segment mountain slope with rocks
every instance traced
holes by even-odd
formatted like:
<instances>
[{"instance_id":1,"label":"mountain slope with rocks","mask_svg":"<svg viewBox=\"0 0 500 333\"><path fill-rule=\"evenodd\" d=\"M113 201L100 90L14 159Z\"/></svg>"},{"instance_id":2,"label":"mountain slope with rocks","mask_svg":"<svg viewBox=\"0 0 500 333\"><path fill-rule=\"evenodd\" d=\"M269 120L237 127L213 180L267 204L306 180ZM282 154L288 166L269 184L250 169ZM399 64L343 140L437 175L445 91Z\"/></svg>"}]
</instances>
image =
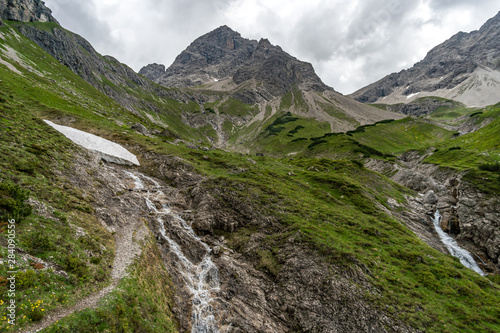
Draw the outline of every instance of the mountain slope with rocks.
<instances>
[{"instance_id":1,"label":"mountain slope with rocks","mask_svg":"<svg viewBox=\"0 0 500 333\"><path fill-rule=\"evenodd\" d=\"M7 322L7 308L0 306L0 327L1 332L34 331L73 333L126 331L135 332L421 332L500 331L497 232L490 236L498 217L498 139L500 106L462 111L470 130L463 136L420 117L370 122L373 109L329 89L317 92L313 74L291 65L295 61L261 40L243 67L237 65L227 83L235 87L234 76L250 91L259 85L278 96L269 101L248 104L236 98L237 90L222 89L224 80L198 86L164 88L115 61L115 68L83 41L54 22L26 22L3 20L0 36L0 257L1 261L14 254L17 266L15 297L10 296L7 281L12 272L0 264L0 305L16 302L17 325ZM136 157L138 163L116 164L121 161L82 148L52 128L49 123L71 127L117 143ZM435 209L443 210L443 227L459 232L459 241L485 262L479 264L487 276L481 276L449 255L432 226ZM220 149L206 138L215 137L258 154ZM283 76L261 73L269 60L284 62ZM15 221L16 241L12 252L5 222ZM340 121L351 122L351 131L331 133L343 127ZM322 112L327 112L333 123L319 121ZM23 0L19 10L39 2ZM341 110L347 110L360 119L355 122ZM440 114L447 120L449 109Z\"/></svg>"},{"instance_id":2,"label":"mountain slope with rocks","mask_svg":"<svg viewBox=\"0 0 500 333\"><path fill-rule=\"evenodd\" d=\"M390 75L372 84L357 91L350 96L359 101L366 103L373 103L394 104L411 102L418 98L429 96L436 96L454 100L469 106L483 107L500 102L498 93L500 86L500 13L486 22L479 30L468 33L460 32L430 51L424 59L416 64L411 68Z\"/></svg>"}]
</instances>

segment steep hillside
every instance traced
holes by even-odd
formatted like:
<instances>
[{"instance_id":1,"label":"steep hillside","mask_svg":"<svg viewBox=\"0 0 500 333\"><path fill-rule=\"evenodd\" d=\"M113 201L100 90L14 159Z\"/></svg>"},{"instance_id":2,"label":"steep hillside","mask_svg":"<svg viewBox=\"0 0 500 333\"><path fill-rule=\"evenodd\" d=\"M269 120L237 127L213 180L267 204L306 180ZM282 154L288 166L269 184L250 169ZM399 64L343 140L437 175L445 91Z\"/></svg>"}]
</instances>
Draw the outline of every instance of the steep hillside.
<instances>
[{"instance_id":1,"label":"steep hillside","mask_svg":"<svg viewBox=\"0 0 500 333\"><path fill-rule=\"evenodd\" d=\"M469 33L460 32L445 42L431 50L424 59L416 64L411 68L388 76L366 87L359 90L351 95L356 100L367 103L383 103L387 104L406 103L410 102L417 98L428 96L436 96L454 100L469 106L482 107L498 103L500 99L498 93L500 86L500 13L481 26L480 30Z\"/></svg>"}]
</instances>

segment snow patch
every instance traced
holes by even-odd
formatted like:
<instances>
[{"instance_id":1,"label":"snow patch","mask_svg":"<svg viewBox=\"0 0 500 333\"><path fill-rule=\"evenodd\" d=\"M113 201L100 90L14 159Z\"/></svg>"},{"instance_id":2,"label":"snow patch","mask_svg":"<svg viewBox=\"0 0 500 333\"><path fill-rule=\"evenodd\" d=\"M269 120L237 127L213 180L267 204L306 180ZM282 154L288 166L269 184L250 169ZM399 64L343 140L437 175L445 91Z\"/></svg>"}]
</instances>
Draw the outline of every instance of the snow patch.
<instances>
[{"instance_id":1,"label":"snow patch","mask_svg":"<svg viewBox=\"0 0 500 333\"><path fill-rule=\"evenodd\" d=\"M136 156L120 145L95 135L69 127L59 125L47 120L43 120L49 125L75 143L85 148L98 153L103 160L119 164L132 165L140 165L140 164Z\"/></svg>"},{"instance_id":2,"label":"snow patch","mask_svg":"<svg viewBox=\"0 0 500 333\"><path fill-rule=\"evenodd\" d=\"M421 93L419 92L417 93L411 94L406 97L406 99L409 99L413 97L418 95L419 94Z\"/></svg>"}]
</instances>

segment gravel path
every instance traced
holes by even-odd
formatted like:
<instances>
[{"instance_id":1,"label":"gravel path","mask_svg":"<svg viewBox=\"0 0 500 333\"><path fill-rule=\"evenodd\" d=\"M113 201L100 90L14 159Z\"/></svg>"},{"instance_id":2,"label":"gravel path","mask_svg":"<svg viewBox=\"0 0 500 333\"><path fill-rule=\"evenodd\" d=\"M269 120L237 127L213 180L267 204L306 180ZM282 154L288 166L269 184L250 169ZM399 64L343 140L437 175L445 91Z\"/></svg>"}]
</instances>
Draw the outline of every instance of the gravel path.
<instances>
[{"instance_id":1,"label":"gravel path","mask_svg":"<svg viewBox=\"0 0 500 333\"><path fill-rule=\"evenodd\" d=\"M142 189L137 188L137 184L132 185L134 179L128 179L129 185L123 185L122 180L127 181L127 176L118 168L109 167L101 170L101 177L114 181L108 181L108 186L116 189L120 189L125 186L131 190L121 197L120 201L107 200L100 203L101 207L96 209L99 216L101 211L105 215L111 215L116 219L113 223L113 229L115 232L115 256L111 276L111 284L105 288L83 299L76 305L70 308L62 308L46 315L44 319L32 326L22 330L22 332L37 332L50 326L59 320L70 315L75 312L90 308L98 308L100 300L115 289L123 277L127 276L127 269L140 254L142 249L140 243L145 239L149 232L142 218L144 211L138 207L130 207L135 204L140 205L144 205L144 199L141 193ZM110 196L103 195L108 200Z\"/></svg>"},{"instance_id":2,"label":"gravel path","mask_svg":"<svg viewBox=\"0 0 500 333\"><path fill-rule=\"evenodd\" d=\"M75 312L90 308L97 308L100 300L115 289L122 278L126 276L127 268L140 253L141 249L137 240L146 234L145 228L138 225L132 225L120 229L116 234L116 254L111 275L112 281L110 285L96 293L85 298L76 305L70 308L61 309L48 315L40 322L22 331L25 332L37 332L50 326L61 319L70 315Z\"/></svg>"}]
</instances>

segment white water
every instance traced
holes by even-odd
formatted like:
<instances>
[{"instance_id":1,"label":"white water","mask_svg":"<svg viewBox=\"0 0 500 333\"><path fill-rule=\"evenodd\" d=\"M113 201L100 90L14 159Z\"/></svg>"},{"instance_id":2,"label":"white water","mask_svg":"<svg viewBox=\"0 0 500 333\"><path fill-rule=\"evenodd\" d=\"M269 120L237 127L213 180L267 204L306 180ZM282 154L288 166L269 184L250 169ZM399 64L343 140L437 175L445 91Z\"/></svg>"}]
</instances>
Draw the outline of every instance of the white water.
<instances>
[{"instance_id":1,"label":"white water","mask_svg":"<svg viewBox=\"0 0 500 333\"><path fill-rule=\"evenodd\" d=\"M192 295L192 333L218 333L219 329L213 312L212 305L214 301L213 294L221 290L218 275L218 270L211 258L211 248L196 235L191 227L184 219L174 212L165 204L159 210L152 200L158 199L164 193L160 191L160 185L154 180L141 174L125 173L134 180L136 189L142 191L146 189L147 193L143 192L148 208L157 215L157 220L159 223L159 230L162 236L168 243L171 251L176 255L182 277L187 287ZM197 244L206 250L202 259L199 263L195 263L188 259L179 245L173 239L169 237L165 225L164 216L171 216L171 226L181 233L191 243ZM145 183L153 183L152 189Z\"/></svg>"},{"instance_id":2,"label":"white water","mask_svg":"<svg viewBox=\"0 0 500 333\"><path fill-rule=\"evenodd\" d=\"M457 257L464 266L468 268L473 270L484 277L485 274L479 267L471 255L468 251L460 247L455 240L441 229L441 216L439 210L436 210L433 221L436 230L441 240L445 245L449 251L451 255Z\"/></svg>"}]
</instances>

